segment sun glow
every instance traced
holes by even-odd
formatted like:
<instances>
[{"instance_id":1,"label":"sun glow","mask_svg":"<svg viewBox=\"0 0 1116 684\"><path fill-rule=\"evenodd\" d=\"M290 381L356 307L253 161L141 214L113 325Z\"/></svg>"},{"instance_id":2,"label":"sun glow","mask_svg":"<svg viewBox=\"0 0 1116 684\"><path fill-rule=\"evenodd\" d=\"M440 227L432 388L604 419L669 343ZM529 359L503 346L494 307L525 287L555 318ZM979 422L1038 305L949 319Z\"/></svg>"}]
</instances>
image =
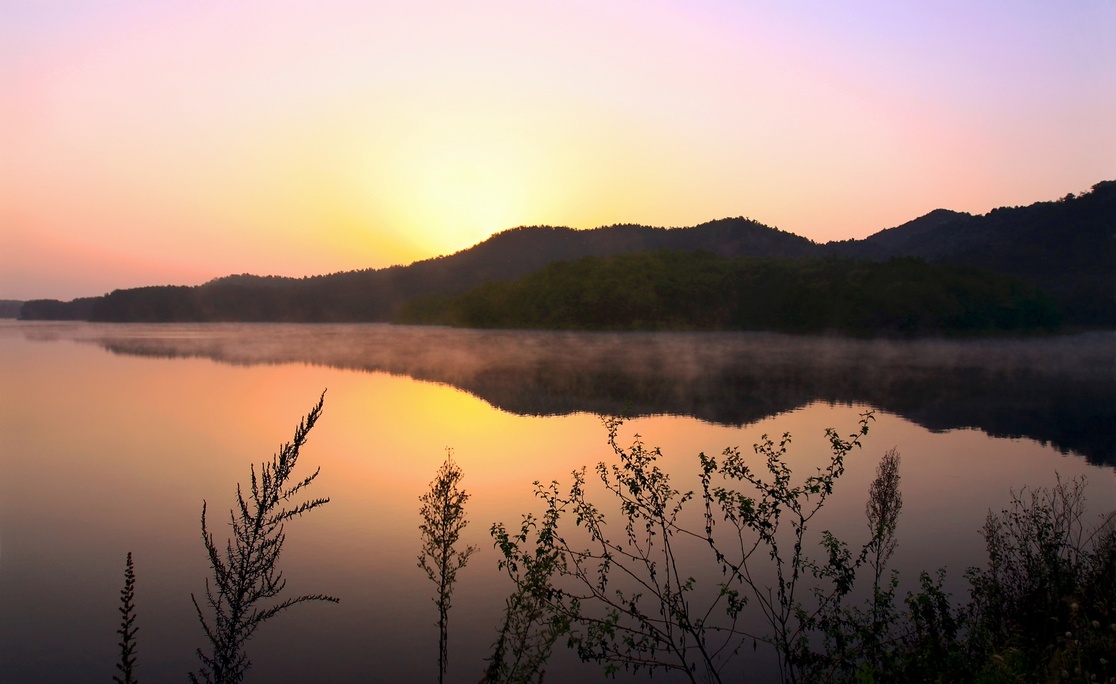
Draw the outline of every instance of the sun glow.
<instances>
[{"instance_id":1,"label":"sun glow","mask_svg":"<svg viewBox=\"0 0 1116 684\"><path fill-rule=\"evenodd\" d=\"M530 203L530 163L512 150L489 147L489 140L457 140L433 143L404 157L396 168L399 176L391 181L392 212L401 224L427 234L431 244L423 245L432 253L447 253L465 248L485 238L495 230L513 226L525 216Z\"/></svg>"},{"instance_id":2,"label":"sun glow","mask_svg":"<svg viewBox=\"0 0 1116 684\"><path fill-rule=\"evenodd\" d=\"M1112 174L1114 98L1092 86L1111 81L1112 3L1096 1L1023 13L997 3L942 11L902 6L827 8L716 2L447 3L436 0L404 3L201 2L191 3L15 3L0 24L0 151L0 298L74 297L164 281L192 284L233 272L303 275L388 266L460 251L508 227L545 224L589 228L621 222L680 227L740 214L820 241L861 237L940 207L976 213L1081 191ZM58 256L55 245L92 245Z\"/></svg>"},{"instance_id":3,"label":"sun glow","mask_svg":"<svg viewBox=\"0 0 1116 684\"><path fill-rule=\"evenodd\" d=\"M524 224L569 221L563 213L563 178L571 151L555 144L552 120L537 106L527 112L520 108L518 118L508 114L511 103L479 93L454 96L438 93L414 94L408 109L379 111L371 131L363 134L349 170L352 197L378 236L389 232L410 245L418 257L452 253L476 244L496 232ZM452 113L441 112L446 98L454 104ZM415 118L414 111L427 112Z\"/></svg>"}]
</instances>

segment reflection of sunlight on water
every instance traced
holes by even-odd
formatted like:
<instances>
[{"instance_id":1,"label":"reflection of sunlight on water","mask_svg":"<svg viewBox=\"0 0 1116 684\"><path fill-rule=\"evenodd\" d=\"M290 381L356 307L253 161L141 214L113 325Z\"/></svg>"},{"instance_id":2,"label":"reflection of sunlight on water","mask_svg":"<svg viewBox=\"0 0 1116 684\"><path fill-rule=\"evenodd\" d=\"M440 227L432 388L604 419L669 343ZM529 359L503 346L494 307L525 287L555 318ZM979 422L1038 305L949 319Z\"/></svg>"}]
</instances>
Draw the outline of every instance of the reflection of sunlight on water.
<instances>
[{"instance_id":1,"label":"reflection of sunlight on water","mask_svg":"<svg viewBox=\"0 0 1116 684\"><path fill-rule=\"evenodd\" d=\"M294 326L260 327L269 364L227 365L206 360L241 353L234 325L212 338L171 327L97 327L138 344L174 342L160 350L175 357L105 354L97 346L42 344L0 330L0 466L0 537L3 541L0 638L5 675L16 681L83 679L95 672L111 675L115 608L125 552L136 556L143 676L154 681L177 678L191 666L200 635L187 597L202 589L206 569L197 526L203 498L221 521L250 465L270 456L327 386L324 414L303 454L302 468L322 468L312 494L331 497L331 504L291 524L284 562L291 590L338 594L341 605L301 608L266 626L252 643L253 675L261 681L396 679L433 674L436 633L428 583L416 567L418 500L450 446L465 473L464 487L471 495L465 541L481 548L461 576L450 619L451 675L461 682L479 678L507 588L486 530L492 522L517 523L522 512L539 509L532 493L534 480L570 482L570 471L610 457L605 428L590 412L546 417L514 415L452 386L380 372L352 372L328 361L277 363L309 334ZM1116 508L1114 472L1025 439L993 439L972 428L933 433L890 412L879 410L863 449L850 455L847 472L817 525L855 544L867 534L863 505L878 457L892 445L901 450L904 506L895 565L903 570L903 590L915 582L917 570L949 565L951 589L963 589L962 569L983 557L978 531L987 510L1004 507L1012 487L1051 485L1057 470L1065 478L1088 474L1090 505L1096 511ZM798 478L826 462L826 426L848 435L866 405L813 401L741 428L677 416L635 417L621 428L619 442L627 446L636 434L663 452L662 462L680 489L697 488L697 454L718 455L728 446L749 453L762 434L793 433L788 459ZM366 330L358 357L389 365L410 363L463 380L485 366L460 347L439 362L438 345L408 336L408 345L382 349L379 330ZM478 335L503 362L523 364L543 338L529 337L522 348L498 342L503 334ZM343 358L352 339L329 327L307 326L329 360ZM615 337L590 336L580 356L568 350L559 356L575 366L593 356L616 359ZM566 663L550 670L555 679L599 676ZM58 339L88 336L91 329L77 324ZM180 349L184 339L197 350L195 359ZM456 341L454 330L436 333ZM501 381L511 393L524 391Z\"/></svg>"},{"instance_id":2,"label":"reflection of sunlight on water","mask_svg":"<svg viewBox=\"0 0 1116 684\"><path fill-rule=\"evenodd\" d=\"M1116 463L1116 371L1111 362L1112 333L1033 339L905 340L800 337L762 333L592 333L461 330L380 325L293 325L253 324L156 325L20 324L0 326L0 335L23 334L30 339L73 339L97 344L115 353L160 358L208 358L236 365L299 363L395 374L452 385L519 415L553 415L585 412L642 415L686 415L721 424L744 425L821 401L868 404L901 415L933 430L976 427L994 436L1030 437L1101 463Z\"/></svg>"}]
</instances>

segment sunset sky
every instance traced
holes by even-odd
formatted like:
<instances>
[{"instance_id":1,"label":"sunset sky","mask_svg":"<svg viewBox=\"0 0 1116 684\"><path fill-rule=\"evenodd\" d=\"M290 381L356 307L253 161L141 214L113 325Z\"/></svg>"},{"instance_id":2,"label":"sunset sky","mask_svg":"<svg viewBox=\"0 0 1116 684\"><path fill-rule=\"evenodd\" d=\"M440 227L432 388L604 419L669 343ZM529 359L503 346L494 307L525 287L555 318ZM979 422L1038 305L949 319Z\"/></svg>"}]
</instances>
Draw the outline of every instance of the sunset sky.
<instances>
[{"instance_id":1,"label":"sunset sky","mask_svg":"<svg viewBox=\"0 0 1116 684\"><path fill-rule=\"evenodd\" d=\"M543 224L588 228L619 222L683 227L726 216L743 216L820 241L867 236L940 207L976 213L1080 192L1116 175L1116 5L1112 0L979 2L771 2L686 0L315 2L163 0L0 0L0 299L71 298L149 284L195 284L230 273L305 275L397 264L458 251L508 227Z\"/></svg>"}]
</instances>

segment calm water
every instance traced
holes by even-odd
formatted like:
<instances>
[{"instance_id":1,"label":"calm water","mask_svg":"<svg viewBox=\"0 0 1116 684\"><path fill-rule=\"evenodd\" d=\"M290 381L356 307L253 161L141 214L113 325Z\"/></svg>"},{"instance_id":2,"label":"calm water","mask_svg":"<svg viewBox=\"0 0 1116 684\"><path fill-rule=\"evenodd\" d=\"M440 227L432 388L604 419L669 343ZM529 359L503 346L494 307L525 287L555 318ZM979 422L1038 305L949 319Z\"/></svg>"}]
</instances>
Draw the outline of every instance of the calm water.
<instances>
[{"instance_id":1,"label":"calm water","mask_svg":"<svg viewBox=\"0 0 1116 684\"><path fill-rule=\"evenodd\" d=\"M253 682L380 681L436 677L437 633L429 583L416 565L418 501L449 447L466 474L470 521L465 540L481 548L461 574L450 617L450 680L476 682L495 632L508 582L498 571L487 527L535 509L532 481L569 480L569 471L609 457L606 435L596 414L626 411L635 417L621 429L624 444L636 434L663 450L666 466L684 489L695 486L697 453L717 454L730 445L746 450L764 434L793 433L791 464L798 472L810 472L826 456L823 429L854 430L859 412L874 408L877 419L819 523L852 542L863 541L863 501L878 457L893 445L901 450L904 506L896 560L908 588L920 569L949 568L952 588L963 589L962 570L983 560L979 528L987 511L1005 506L1011 488L1050 485L1056 478L1086 475L1093 512L1116 509L1116 383L1113 335L997 342L819 340L770 335L508 333L378 326L212 325L115 326L1 322L0 341L0 679L6 682L110 681L116 657L117 600L127 551L136 557L140 679L182 682L202 638L189 597L203 590L208 570L198 524L203 499L217 515L227 510L251 463L268 459L326 387L326 411L302 456L302 467L322 466L312 493L333 501L291 525L283 563L291 592L333 593L342 603L301 606L264 626L249 646ZM555 681L578 674L597 681L600 671L562 654L551 668Z\"/></svg>"}]
</instances>

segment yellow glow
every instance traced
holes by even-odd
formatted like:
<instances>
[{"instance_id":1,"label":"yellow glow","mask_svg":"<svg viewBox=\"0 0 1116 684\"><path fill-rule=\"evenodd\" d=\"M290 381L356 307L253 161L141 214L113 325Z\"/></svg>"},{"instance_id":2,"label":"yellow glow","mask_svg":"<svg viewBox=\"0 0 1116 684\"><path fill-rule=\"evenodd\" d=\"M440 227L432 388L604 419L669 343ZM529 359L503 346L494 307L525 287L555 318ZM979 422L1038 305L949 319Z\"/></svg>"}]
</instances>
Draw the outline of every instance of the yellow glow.
<instances>
[{"instance_id":1,"label":"yellow glow","mask_svg":"<svg viewBox=\"0 0 1116 684\"><path fill-rule=\"evenodd\" d=\"M470 117L424 121L384 121L389 132L367 142L358 172L360 181L354 192L363 196L353 198L364 210L379 239L386 232L397 233L424 255L446 254L469 247L497 231L522 224L525 218L534 215L546 188L540 186L539 169L549 161L521 132L500 130L498 121L487 119L482 107Z\"/></svg>"},{"instance_id":2,"label":"yellow glow","mask_svg":"<svg viewBox=\"0 0 1116 684\"><path fill-rule=\"evenodd\" d=\"M545 224L589 228L616 223L683 226L740 214L820 241L864 236L938 207L976 212L1079 192L1112 173L1111 103L1094 95L1111 68L1084 47L1106 45L1107 11L1009 13L993 10L854 12L745 7L735 3L338 3L270 3L252 1L147 7L148 3L93 3L73 16L31 4L0 21L0 42L12 48L0 70L6 106L0 117L0 297L89 296L114 288L169 282L192 284L234 272L305 275L406 263L464 249L512 226ZM1073 37L1075 50L1033 40L1038 35ZM997 27L978 41L960 38L971 25ZM90 245L59 259L51 244Z\"/></svg>"},{"instance_id":3,"label":"yellow glow","mask_svg":"<svg viewBox=\"0 0 1116 684\"><path fill-rule=\"evenodd\" d=\"M493 227L508 227L524 214L527 190L523 185L521 173L517 175L514 162L488 150L477 149L466 142L453 148L426 150L410 159L404 167L404 182L409 186L404 194L404 206L399 209L407 214L405 223L419 227L436 227L438 243L433 251L458 249L493 231Z\"/></svg>"}]
</instances>

